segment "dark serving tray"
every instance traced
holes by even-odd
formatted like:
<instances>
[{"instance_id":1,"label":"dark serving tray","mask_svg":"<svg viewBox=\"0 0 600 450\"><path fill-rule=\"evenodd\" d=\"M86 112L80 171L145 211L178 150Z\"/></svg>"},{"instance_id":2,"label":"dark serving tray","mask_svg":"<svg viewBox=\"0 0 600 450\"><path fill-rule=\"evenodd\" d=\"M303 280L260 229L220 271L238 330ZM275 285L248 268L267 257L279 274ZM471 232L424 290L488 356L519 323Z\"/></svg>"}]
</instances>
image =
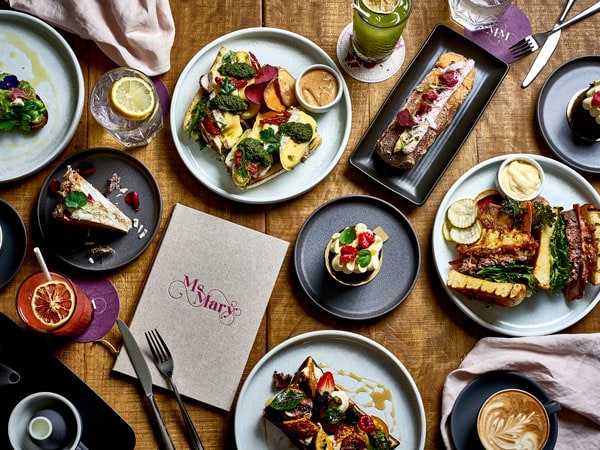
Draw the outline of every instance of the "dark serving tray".
<instances>
[{"instance_id":1,"label":"dark serving tray","mask_svg":"<svg viewBox=\"0 0 600 450\"><path fill-rule=\"evenodd\" d=\"M387 189L419 206L425 202L435 186L466 140L509 70L509 66L501 60L473 42L444 25L438 24L433 30L402 76L395 85L364 135L357 145L350 157L350 164ZM375 152L375 144L406 100L411 92L432 68L440 55L449 51L453 51L475 60L476 75L473 89L456 113L451 123L437 138L427 152L413 168L408 170L394 169L382 162Z\"/></svg>"},{"instance_id":2,"label":"dark serving tray","mask_svg":"<svg viewBox=\"0 0 600 450\"><path fill-rule=\"evenodd\" d=\"M19 372L20 380L17 384L0 385L0 423L4 424L0 429L0 449L11 449L8 437L7 424L12 410L21 399L35 392L50 391L62 395L70 400L80 412L83 424L82 441L90 450L102 450L111 449L127 450L135 448L136 439L133 430L116 412L81 379L51 353L43 340L33 332L26 332L4 314L0 313L0 362Z\"/></svg>"}]
</instances>

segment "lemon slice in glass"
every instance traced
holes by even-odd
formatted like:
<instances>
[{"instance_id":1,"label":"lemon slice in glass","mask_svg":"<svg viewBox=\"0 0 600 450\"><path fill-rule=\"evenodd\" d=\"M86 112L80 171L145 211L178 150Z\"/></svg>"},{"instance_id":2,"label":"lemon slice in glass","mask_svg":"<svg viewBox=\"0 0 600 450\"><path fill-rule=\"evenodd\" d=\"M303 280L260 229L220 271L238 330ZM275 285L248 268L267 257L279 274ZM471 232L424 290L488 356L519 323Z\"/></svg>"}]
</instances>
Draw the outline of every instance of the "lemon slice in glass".
<instances>
[{"instance_id":1,"label":"lemon slice in glass","mask_svg":"<svg viewBox=\"0 0 600 450\"><path fill-rule=\"evenodd\" d=\"M146 118L151 114L155 107L156 100L153 88L149 83L142 79L134 77L123 77L114 82L110 88L109 99L111 107L116 113L129 120L142 120Z\"/></svg>"}]
</instances>

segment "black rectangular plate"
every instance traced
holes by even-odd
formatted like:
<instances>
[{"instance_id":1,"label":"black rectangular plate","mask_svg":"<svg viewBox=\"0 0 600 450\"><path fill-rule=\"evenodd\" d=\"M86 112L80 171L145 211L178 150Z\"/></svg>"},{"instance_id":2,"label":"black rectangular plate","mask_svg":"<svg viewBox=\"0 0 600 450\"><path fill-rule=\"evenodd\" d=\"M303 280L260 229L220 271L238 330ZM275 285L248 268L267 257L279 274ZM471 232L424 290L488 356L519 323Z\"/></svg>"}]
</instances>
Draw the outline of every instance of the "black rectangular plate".
<instances>
[{"instance_id":1,"label":"black rectangular plate","mask_svg":"<svg viewBox=\"0 0 600 450\"><path fill-rule=\"evenodd\" d=\"M464 143L510 68L507 64L473 42L444 25L437 24L402 76L395 85L350 157L350 164L392 192L419 206L423 204ZM440 55L452 51L475 60L475 82L472 90L456 113L448 128L440 133L433 144L413 168L406 170L392 168L380 160L375 151L375 144L406 100L411 92L431 70Z\"/></svg>"},{"instance_id":2,"label":"black rectangular plate","mask_svg":"<svg viewBox=\"0 0 600 450\"><path fill-rule=\"evenodd\" d=\"M34 332L25 331L4 314L0 312L0 361L19 373L20 381L15 384L0 386L0 423L4 424L0 429L0 448L5 449L11 448L8 438L7 424L12 410L20 400L35 392L49 391L62 395L70 400L80 412L83 426L82 435L82 442L91 450L117 449L122 450L134 449L136 440L133 430L116 412L81 379L52 354L46 342Z\"/></svg>"}]
</instances>

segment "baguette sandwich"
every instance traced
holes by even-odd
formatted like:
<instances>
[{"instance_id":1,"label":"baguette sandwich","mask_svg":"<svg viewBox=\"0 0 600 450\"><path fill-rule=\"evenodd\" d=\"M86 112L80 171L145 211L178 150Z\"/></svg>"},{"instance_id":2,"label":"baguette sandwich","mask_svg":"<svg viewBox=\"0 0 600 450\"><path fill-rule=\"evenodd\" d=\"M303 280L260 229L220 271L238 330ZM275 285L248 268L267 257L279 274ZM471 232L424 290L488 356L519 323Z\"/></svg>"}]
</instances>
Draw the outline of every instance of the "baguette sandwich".
<instances>
[{"instance_id":1,"label":"baguette sandwich","mask_svg":"<svg viewBox=\"0 0 600 450\"><path fill-rule=\"evenodd\" d=\"M410 169L421 159L442 131L450 124L455 113L472 90L475 76L475 65L474 61L454 52L441 54L434 67L421 82L411 93L405 103L379 139L376 144L376 151L382 161L395 168Z\"/></svg>"},{"instance_id":2,"label":"baguette sandwich","mask_svg":"<svg viewBox=\"0 0 600 450\"><path fill-rule=\"evenodd\" d=\"M24 80L19 80L17 76L6 73L0 73L0 131L9 131L15 129L26 131L37 130L42 128L48 123L48 112L44 103L41 98L37 95L33 86L28 82Z\"/></svg>"},{"instance_id":3,"label":"baguette sandwich","mask_svg":"<svg viewBox=\"0 0 600 450\"><path fill-rule=\"evenodd\" d=\"M69 165L62 179L58 193L59 201L52 212L52 216L58 221L67 225L97 229L127 234L132 226L132 220L90 183Z\"/></svg>"},{"instance_id":4,"label":"baguette sandwich","mask_svg":"<svg viewBox=\"0 0 600 450\"><path fill-rule=\"evenodd\" d=\"M380 418L365 414L340 386L335 385L332 372L323 372L310 355L301 365L287 386L278 392L268 403L263 410L263 416L282 431L297 448L304 450L359 449L394 449L401 443L389 434L388 426Z\"/></svg>"},{"instance_id":5,"label":"baguette sandwich","mask_svg":"<svg viewBox=\"0 0 600 450\"><path fill-rule=\"evenodd\" d=\"M311 116L297 107L295 96L286 95L293 90L295 80L285 69L260 65L252 53L244 51L234 52L222 47L209 71L200 78L200 86L185 115L183 125L188 134L198 142L201 148L210 147L224 164L236 186L243 189L256 187L287 171L291 170L312 155L323 140L317 130L317 123Z\"/></svg>"}]
</instances>

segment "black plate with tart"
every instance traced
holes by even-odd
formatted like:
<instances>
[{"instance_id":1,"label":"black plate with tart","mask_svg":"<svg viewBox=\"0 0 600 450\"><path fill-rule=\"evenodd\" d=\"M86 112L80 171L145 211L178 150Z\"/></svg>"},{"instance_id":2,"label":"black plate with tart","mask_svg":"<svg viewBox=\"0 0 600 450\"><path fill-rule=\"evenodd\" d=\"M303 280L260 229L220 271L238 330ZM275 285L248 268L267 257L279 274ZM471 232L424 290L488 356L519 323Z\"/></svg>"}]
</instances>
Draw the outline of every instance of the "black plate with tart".
<instances>
[{"instance_id":1,"label":"black plate with tart","mask_svg":"<svg viewBox=\"0 0 600 450\"><path fill-rule=\"evenodd\" d=\"M301 286L311 301L322 310L338 317L353 320L361 320L379 317L391 311L404 301L413 289L420 267L421 255L418 239L412 226L406 217L394 206L382 200L368 196L353 195L332 200L320 206L308 217L299 232L294 251L295 270ZM380 272L369 282L361 286L344 286L334 279L327 271L324 259L324 251L333 234L348 226L363 222L371 231L379 227L384 230L388 237L382 248L382 262Z\"/></svg>"},{"instance_id":2,"label":"black plate with tart","mask_svg":"<svg viewBox=\"0 0 600 450\"><path fill-rule=\"evenodd\" d=\"M136 439L132 428L95 392L65 365L53 355L40 335L34 332L25 331L5 315L0 312L0 361L19 375L13 378L18 382L0 385L0 423L7 424L12 410L20 400L33 393L49 391L62 395L72 402L78 410L82 418L82 442L91 450L119 449L128 450L135 448ZM8 439L8 428L0 426L0 448L6 449L11 448Z\"/></svg>"},{"instance_id":3,"label":"black plate with tart","mask_svg":"<svg viewBox=\"0 0 600 450\"><path fill-rule=\"evenodd\" d=\"M589 173L600 173L600 143L583 139L576 134L570 126L567 117L567 112L571 99L579 92L595 80L600 79L600 55L589 55L572 59L555 69L545 82L540 92L537 105L537 120L542 135L551 151L563 162L575 169Z\"/></svg>"},{"instance_id":4,"label":"black plate with tart","mask_svg":"<svg viewBox=\"0 0 600 450\"><path fill-rule=\"evenodd\" d=\"M21 267L25 257L27 242L27 236L25 226L22 219L17 211L7 202L0 198L0 289L10 282Z\"/></svg>"},{"instance_id":5,"label":"black plate with tart","mask_svg":"<svg viewBox=\"0 0 600 450\"><path fill-rule=\"evenodd\" d=\"M63 161L52 171L42 186L34 216L34 231L44 254L50 261L72 270L87 274L100 274L123 267L138 257L149 246L159 229L162 213L162 199L159 187L154 177L144 164L125 151L107 148L96 148L77 153ZM121 189L116 189L105 196L134 221L134 226L124 235L117 233L65 225L53 218L52 213L58 201L57 195L52 188L52 184L61 180L69 165L74 169L84 168L85 178L101 192L105 192L108 186L108 182L115 173L120 179ZM95 246L111 249L115 252L104 257L94 257L90 251ZM126 202L126 194L133 191L137 192L140 206L137 210Z\"/></svg>"}]
</instances>

